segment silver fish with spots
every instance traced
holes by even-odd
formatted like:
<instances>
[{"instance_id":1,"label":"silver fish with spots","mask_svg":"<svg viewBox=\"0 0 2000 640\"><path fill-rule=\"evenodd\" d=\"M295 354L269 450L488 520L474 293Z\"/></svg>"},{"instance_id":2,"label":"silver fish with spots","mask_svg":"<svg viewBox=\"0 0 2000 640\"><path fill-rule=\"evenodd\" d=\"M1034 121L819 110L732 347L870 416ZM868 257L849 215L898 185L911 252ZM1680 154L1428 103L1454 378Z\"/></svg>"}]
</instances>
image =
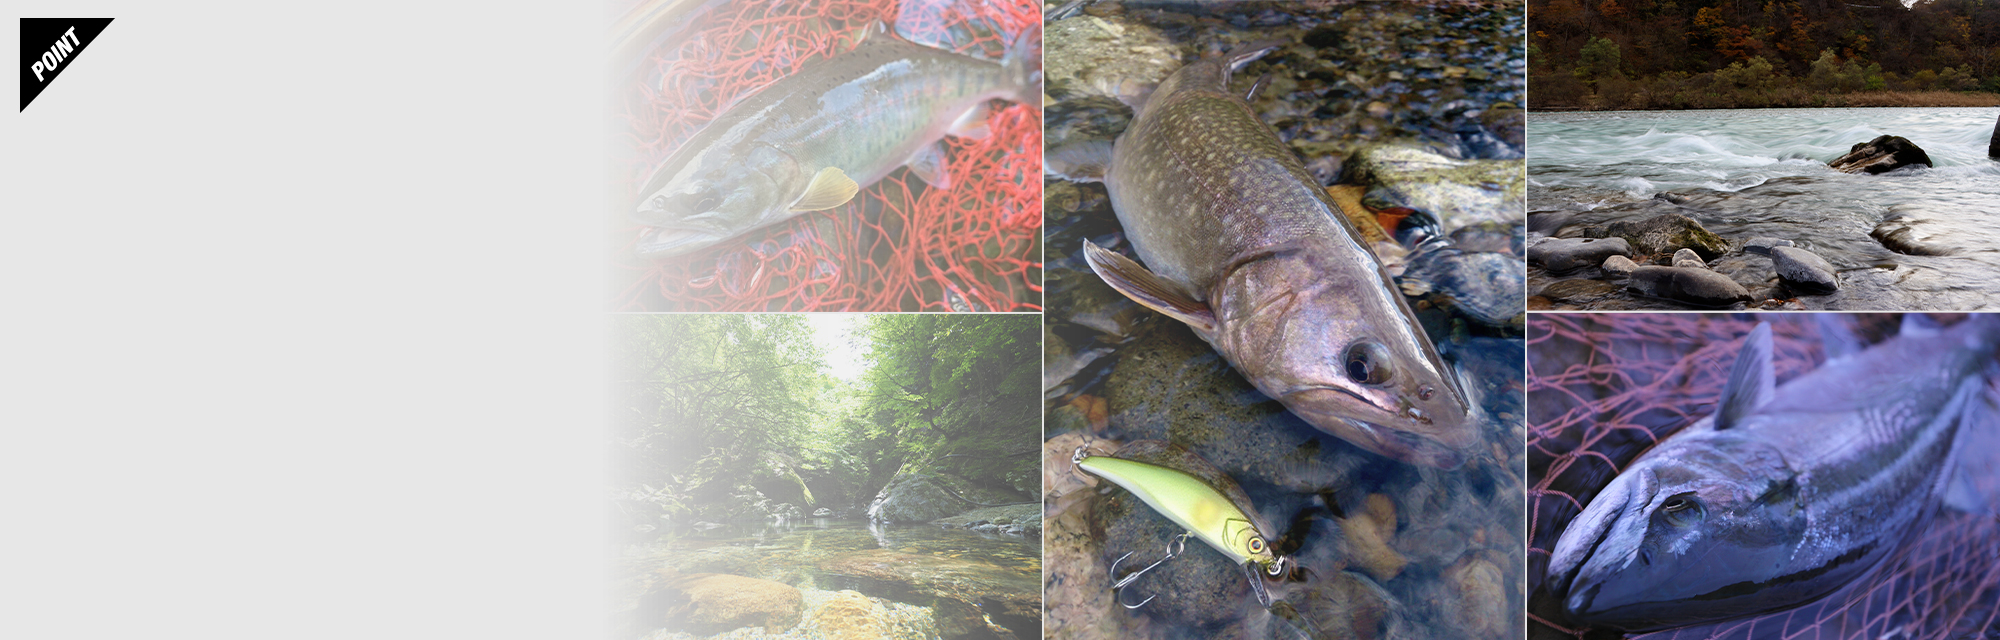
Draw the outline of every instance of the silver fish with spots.
<instances>
[{"instance_id":1,"label":"silver fish with spots","mask_svg":"<svg viewBox=\"0 0 2000 640\"><path fill-rule=\"evenodd\" d=\"M1945 329L1914 315L1906 317L1900 336L1838 358L1782 386L1774 386L1770 327L1761 324L1747 337L1714 414L1671 435L1628 465L1566 526L1553 550L1546 583L1573 622L1632 631L1649 631L1779 611L1812 602L1866 576L1928 522L1953 483L1966 450L1961 443L1997 427L1989 393L2000 343L2000 316L1979 314Z\"/></svg>"},{"instance_id":2,"label":"silver fish with spots","mask_svg":"<svg viewBox=\"0 0 2000 640\"><path fill-rule=\"evenodd\" d=\"M943 172L942 138L947 135L982 137L988 134L984 121L989 100L1039 100L1039 27L1020 34L1001 62L994 62L910 43L885 32L874 34L853 51L813 63L735 103L659 165L641 192L634 219L655 229L645 235L636 250L646 257L669 257L709 247L746 232L807 212L829 209L850 201L860 189L907 165L934 188L949 188L950 177Z\"/></svg>"},{"instance_id":3,"label":"silver fish with spots","mask_svg":"<svg viewBox=\"0 0 2000 640\"><path fill-rule=\"evenodd\" d=\"M1190 64L1171 75L1150 96L1114 146L1104 180L1125 233L1143 264L1087 242L1084 253L1093 270L1115 289L1138 302L1187 324L1258 388L1315 427L1376 453L1410 462L1448 468L1463 464L1481 440L1468 398L1415 319L1411 309L1334 202L1293 153L1227 84L1231 73L1280 45L1264 42Z\"/></svg>"}]
</instances>

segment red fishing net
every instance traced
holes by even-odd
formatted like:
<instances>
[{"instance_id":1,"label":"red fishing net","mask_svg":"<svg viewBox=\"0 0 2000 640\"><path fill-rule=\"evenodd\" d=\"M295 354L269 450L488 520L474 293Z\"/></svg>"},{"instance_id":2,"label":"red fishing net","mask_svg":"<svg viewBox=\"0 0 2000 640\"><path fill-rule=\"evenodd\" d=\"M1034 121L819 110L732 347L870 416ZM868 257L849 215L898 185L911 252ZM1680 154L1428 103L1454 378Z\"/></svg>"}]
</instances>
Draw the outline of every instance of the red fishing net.
<instances>
[{"instance_id":1,"label":"red fishing net","mask_svg":"<svg viewBox=\"0 0 2000 640\"><path fill-rule=\"evenodd\" d=\"M1018 34L1040 23L1040 6L1032 0L818 0L811 2L706 2L679 15L660 17L657 43L639 47L639 64L615 78L618 142L614 144L614 309L629 311L1037 311L1041 299L1040 115L1033 105L1009 103L988 117L992 135L982 140L947 138L947 170L954 179L950 190L933 189L901 170L865 189L852 201L833 210L806 214L691 254L651 261L633 256L633 247L648 230L625 216L651 172L686 139L741 98L815 61L852 50L870 24L885 22L910 41L999 61ZM658 0L617 8L627 15L667 14Z\"/></svg>"},{"instance_id":2,"label":"red fishing net","mask_svg":"<svg viewBox=\"0 0 2000 640\"><path fill-rule=\"evenodd\" d=\"M1818 366L1824 359L1819 332L1807 318L1708 314L1533 314L1528 327L1529 523L1530 626L1532 638L1583 637L1590 630L1566 627L1542 588L1551 551L1563 528L1617 472L1655 442L1712 411L1744 338L1760 319L1772 323L1776 371L1780 384ZM1642 637L1682 639L1981 638L1992 637L2000 617L2000 522L1943 508L1913 543L1884 561L1881 571L1813 604L1779 614L1648 634ZM1894 316L1845 316L1865 342L1874 343L1896 332Z\"/></svg>"}]
</instances>

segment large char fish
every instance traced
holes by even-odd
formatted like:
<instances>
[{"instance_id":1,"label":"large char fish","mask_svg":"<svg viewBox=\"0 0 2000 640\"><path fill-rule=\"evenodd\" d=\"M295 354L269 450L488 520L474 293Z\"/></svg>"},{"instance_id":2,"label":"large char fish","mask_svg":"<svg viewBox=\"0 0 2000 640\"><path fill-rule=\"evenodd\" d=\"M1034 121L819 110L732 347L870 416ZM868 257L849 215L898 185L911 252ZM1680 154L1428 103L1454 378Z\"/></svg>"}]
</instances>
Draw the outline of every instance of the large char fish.
<instances>
[{"instance_id":1,"label":"large char fish","mask_svg":"<svg viewBox=\"0 0 2000 640\"><path fill-rule=\"evenodd\" d=\"M1479 438L1464 392L1448 372L1402 296L1327 193L1241 97L1228 91L1229 74L1279 46L1263 42L1187 65L1167 78L1151 95L1114 146L1104 179L1120 222L1144 266L1088 242L1084 253L1093 270L1116 290L1142 304L1187 324L1259 389L1314 426L1374 452L1402 460L1446 468L1461 465Z\"/></svg>"},{"instance_id":2,"label":"large char fish","mask_svg":"<svg viewBox=\"0 0 2000 640\"><path fill-rule=\"evenodd\" d=\"M665 159L642 190L634 218L657 229L639 243L638 253L656 258L684 254L809 211L828 209L848 202L861 189L906 163L933 188L949 188L940 142L945 135L984 137L986 106L991 99L1039 99L1039 29L1023 31L999 63L905 42L887 33L874 33L854 51L815 62L739 101Z\"/></svg>"},{"instance_id":3,"label":"large char fish","mask_svg":"<svg viewBox=\"0 0 2000 640\"><path fill-rule=\"evenodd\" d=\"M1683 429L1642 454L1608 484L1563 531L1550 559L1547 583L1574 622L1639 632L1767 613L1809 603L1865 576L1928 522L1954 479L1964 440L1975 430L1996 428L1988 390L2000 337L2000 316L1978 315L1945 329L1912 314L1897 337L1865 350L1835 357L1820 368L1775 388L1770 327L1761 323L1747 338L1714 413Z\"/></svg>"}]
</instances>

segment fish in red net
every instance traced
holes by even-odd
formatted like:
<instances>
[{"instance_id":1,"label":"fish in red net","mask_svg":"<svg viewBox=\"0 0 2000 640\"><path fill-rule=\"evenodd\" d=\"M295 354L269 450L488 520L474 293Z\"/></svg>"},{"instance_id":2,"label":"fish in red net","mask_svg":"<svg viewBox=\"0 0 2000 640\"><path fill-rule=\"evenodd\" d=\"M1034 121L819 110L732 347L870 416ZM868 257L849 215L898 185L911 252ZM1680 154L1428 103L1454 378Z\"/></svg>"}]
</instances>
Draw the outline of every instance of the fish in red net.
<instances>
[{"instance_id":1,"label":"fish in red net","mask_svg":"<svg viewBox=\"0 0 2000 640\"><path fill-rule=\"evenodd\" d=\"M1021 32L1002 61L994 62L903 41L877 25L877 31L855 50L813 64L746 97L714 120L659 166L642 189L634 218L660 230L646 237L636 248L643 256L666 257L701 249L805 212L829 209L850 202L862 187L880 180L896 167L907 166L934 188L949 188L952 178L945 169L943 136L985 138L988 101L999 98L1025 103L1038 98L1037 30Z\"/></svg>"},{"instance_id":2,"label":"fish in red net","mask_svg":"<svg viewBox=\"0 0 2000 640\"><path fill-rule=\"evenodd\" d=\"M1828 362L1774 389L1774 370L1799 372L1801 342L1788 336L1774 351L1771 327L1761 325L1744 341L1714 338L1732 320L1627 316L1614 319L1541 318L1531 370L1531 449L1556 455L1533 462L1538 478L1530 499L1537 523L1530 544L1548 559L1533 608L1541 631L1568 630L1567 625L1642 631L1666 630L1674 638L1955 637L1996 623L1996 598L1993 442L1996 437L1992 390L2000 341L2000 317L1980 315L1945 328L1911 315L1895 337L1863 350L1845 318L1817 318ZM1704 379L1694 362L1714 362L1719 354L1714 347L1743 345L1726 380ZM1714 401L1711 414L1674 431L1673 405L1702 405ZM1649 447L1642 440L1649 434L1671 434ZM1565 523L1565 504L1582 509ZM1608 462L1616 477L1602 476Z\"/></svg>"}]
</instances>

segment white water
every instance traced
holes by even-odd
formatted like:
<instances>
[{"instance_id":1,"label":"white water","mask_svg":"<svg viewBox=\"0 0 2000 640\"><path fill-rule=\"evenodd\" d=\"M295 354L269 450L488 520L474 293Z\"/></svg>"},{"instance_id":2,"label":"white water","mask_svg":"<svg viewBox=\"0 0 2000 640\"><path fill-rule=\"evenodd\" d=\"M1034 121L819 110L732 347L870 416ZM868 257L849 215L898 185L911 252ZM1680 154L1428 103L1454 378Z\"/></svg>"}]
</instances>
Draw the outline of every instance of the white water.
<instances>
[{"instance_id":1,"label":"white water","mask_svg":"<svg viewBox=\"0 0 2000 640\"><path fill-rule=\"evenodd\" d=\"M1582 211L1646 200L1664 192L1698 196L1696 219L1738 245L1752 235L1791 239L1833 262L1853 288L1824 301L1827 307L1852 309L1971 308L2000 304L2000 246L2000 162L1986 158L1987 148L2000 108L1864 108L1531 114L1527 127L1530 211ZM1927 152L1936 166L1905 169L1881 175L1848 175L1830 169L1825 163L1880 135L1903 136ZM1950 256L1912 256L1890 253L1868 234L1891 215L1915 222L1916 236L1956 251Z\"/></svg>"}]
</instances>

